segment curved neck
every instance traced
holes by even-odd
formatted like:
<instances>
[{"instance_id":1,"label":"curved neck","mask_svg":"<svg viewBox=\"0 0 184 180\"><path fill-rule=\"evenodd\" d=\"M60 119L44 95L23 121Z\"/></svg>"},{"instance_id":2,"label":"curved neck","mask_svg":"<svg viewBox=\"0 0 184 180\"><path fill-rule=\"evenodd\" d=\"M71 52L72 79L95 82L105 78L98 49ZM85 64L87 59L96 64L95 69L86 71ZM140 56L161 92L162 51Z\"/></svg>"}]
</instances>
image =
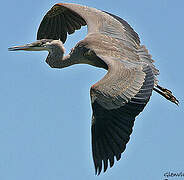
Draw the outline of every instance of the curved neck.
<instances>
[{"instance_id":1,"label":"curved neck","mask_svg":"<svg viewBox=\"0 0 184 180\"><path fill-rule=\"evenodd\" d=\"M76 57L75 59L75 56L71 54L69 54L65 56L64 57L64 53L60 50L56 51L58 50L54 50L54 52L52 51L53 52L49 52L48 57L47 55L46 63L49 64L50 67L55 68L64 68L72 65L75 64L79 63L77 59Z\"/></svg>"},{"instance_id":2,"label":"curved neck","mask_svg":"<svg viewBox=\"0 0 184 180\"><path fill-rule=\"evenodd\" d=\"M80 53L85 51L73 50L72 52L65 56L63 56L64 54L64 52L59 49L55 48L54 51L49 52L49 54L46 60L47 64L48 64L53 68L63 68L76 64L88 64L96 67L103 68L107 70L108 68L106 63L97 56L92 53L88 53L87 55L82 55L85 53Z\"/></svg>"}]
</instances>

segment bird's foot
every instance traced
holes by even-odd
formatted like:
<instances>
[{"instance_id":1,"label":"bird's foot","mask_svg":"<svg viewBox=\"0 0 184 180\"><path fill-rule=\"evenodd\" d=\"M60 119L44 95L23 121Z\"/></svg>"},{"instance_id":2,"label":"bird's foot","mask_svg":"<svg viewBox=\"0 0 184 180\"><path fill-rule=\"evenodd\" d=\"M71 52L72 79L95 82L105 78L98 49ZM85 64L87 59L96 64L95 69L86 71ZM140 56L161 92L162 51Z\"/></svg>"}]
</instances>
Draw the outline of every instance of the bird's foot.
<instances>
[{"instance_id":1,"label":"bird's foot","mask_svg":"<svg viewBox=\"0 0 184 180\"><path fill-rule=\"evenodd\" d=\"M179 105L179 101L177 100L175 96L173 96L172 92L170 90L164 89L166 90L162 92L165 94L166 99L167 99L176 104L177 105Z\"/></svg>"},{"instance_id":2,"label":"bird's foot","mask_svg":"<svg viewBox=\"0 0 184 180\"><path fill-rule=\"evenodd\" d=\"M170 101L176 104L177 105L179 105L179 102L176 98L172 93L171 91L158 85L156 86L158 89L153 88L155 89L154 90L163 96ZM160 90L158 90L159 88Z\"/></svg>"}]
</instances>

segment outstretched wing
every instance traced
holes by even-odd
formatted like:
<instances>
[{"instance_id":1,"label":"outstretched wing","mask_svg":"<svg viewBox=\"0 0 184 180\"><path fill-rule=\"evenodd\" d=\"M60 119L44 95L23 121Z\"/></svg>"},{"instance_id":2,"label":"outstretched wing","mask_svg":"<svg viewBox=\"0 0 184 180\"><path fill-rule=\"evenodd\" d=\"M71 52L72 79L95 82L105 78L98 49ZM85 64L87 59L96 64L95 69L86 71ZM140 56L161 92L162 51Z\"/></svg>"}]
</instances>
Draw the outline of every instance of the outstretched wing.
<instances>
[{"instance_id":1,"label":"outstretched wing","mask_svg":"<svg viewBox=\"0 0 184 180\"><path fill-rule=\"evenodd\" d=\"M103 165L105 173L109 163L111 168L114 163L114 157L118 160L121 158L121 154L125 149L130 137L134 123L135 117L142 111L149 100L154 86L154 75L152 70L149 65L143 64L134 64L118 59L101 56L100 58L108 65L108 73L104 77L104 78L92 86L90 91L92 104L93 113L92 120L92 146L93 156L96 172L98 174L100 174Z\"/></svg>"},{"instance_id":2,"label":"outstretched wing","mask_svg":"<svg viewBox=\"0 0 184 180\"><path fill-rule=\"evenodd\" d=\"M129 26L127 22L121 19L116 16L106 12L103 12L94 8L91 8L86 6L82 6L77 4L65 3L58 3L53 6L46 14L43 19L39 27L37 35L37 39L60 39L64 43L67 37L67 34L71 34L83 26L88 25L88 34L93 33L102 33L115 38L123 40L129 41L134 44L139 44L139 38L136 32Z\"/></svg>"}]
</instances>

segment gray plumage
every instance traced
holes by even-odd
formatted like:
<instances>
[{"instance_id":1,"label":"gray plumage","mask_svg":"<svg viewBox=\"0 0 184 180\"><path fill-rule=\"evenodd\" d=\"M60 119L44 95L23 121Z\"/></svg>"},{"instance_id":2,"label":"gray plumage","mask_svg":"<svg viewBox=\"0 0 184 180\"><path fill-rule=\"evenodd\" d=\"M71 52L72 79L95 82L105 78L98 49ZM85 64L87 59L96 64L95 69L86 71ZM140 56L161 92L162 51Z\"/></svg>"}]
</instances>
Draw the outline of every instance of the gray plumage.
<instances>
[{"instance_id":1,"label":"gray plumage","mask_svg":"<svg viewBox=\"0 0 184 180\"><path fill-rule=\"evenodd\" d=\"M137 34L126 21L112 14L88 7L75 4L65 3L60 3L53 6L44 17L38 30L37 37L38 41L34 43L10 48L8 49L13 51L18 50L29 50L33 51L46 50L50 53L45 61L53 68L63 68L75 64L85 63L108 70L107 74L98 82L91 87L90 92L93 112L91 129L92 133L92 147L93 157L96 173L99 175L103 167L105 173L108 166L112 167L116 158L117 161L121 158L121 154L125 149L130 137L136 116L144 109L149 100L153 90L154 90L172 102L178 105L178 100L172 94L172 92L158 85L158 81L156 77L160 72L155 67L152 58L145 46L140 45L140 40ZM80 41L67 56L64 56L64 48L63 43L65 43L68 34L72 34L86 24L88 27L88 33L84 40Z\"/></svg>"}]
</instances>

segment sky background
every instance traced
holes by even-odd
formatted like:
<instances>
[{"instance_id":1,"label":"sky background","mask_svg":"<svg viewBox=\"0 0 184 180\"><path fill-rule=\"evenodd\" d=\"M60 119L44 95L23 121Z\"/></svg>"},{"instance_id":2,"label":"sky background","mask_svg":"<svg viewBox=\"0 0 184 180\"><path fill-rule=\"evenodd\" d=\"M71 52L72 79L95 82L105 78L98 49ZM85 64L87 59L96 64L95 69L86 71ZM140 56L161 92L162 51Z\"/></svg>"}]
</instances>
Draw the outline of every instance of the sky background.
<instances>
[{"instance_id":1,"label":"sky background","mask_svg":"<svg viewBox=\"0 0 184 180\"><path fill-rule=\"evenodd\" d=\"M1 40L0 47L1 51L0 56L0 180L71 180L75 179L86 180L110 180L114 179L125 180L165 180L164 173L171 172L184 172L184 116L184 59L183 55L184 49L184 39L183 35L184 29L184 0L141 0L137 1L121 0L95 0L61 1L65 2L71 2L86 5L110 12L123 18L134 28L141 38L141 43L146 45L155 60L155 65L160 71L159 81L162 86L169 88L180 101L179 107L169 102L154 92L149 103L141 114L137 117L131 138L120 161L115 163L114 167L99 176L95 176L91 150L91 134L90 129L92 113L89 92L90 87L105 75L106 71L87 65L77 65L60 70L50 68L45 62L47 52L8 52L8 47L29 43L36 40L36 32L43 16L58 1L50 0L33 0L29 1L21 0L14 1L2 1L0 13L1 25L0 32ZM77 42L86 36L86 27L69 37L65 46L68 52ZM167 177L173 180L182 178Z\"/></svg>"}]
</instances>

